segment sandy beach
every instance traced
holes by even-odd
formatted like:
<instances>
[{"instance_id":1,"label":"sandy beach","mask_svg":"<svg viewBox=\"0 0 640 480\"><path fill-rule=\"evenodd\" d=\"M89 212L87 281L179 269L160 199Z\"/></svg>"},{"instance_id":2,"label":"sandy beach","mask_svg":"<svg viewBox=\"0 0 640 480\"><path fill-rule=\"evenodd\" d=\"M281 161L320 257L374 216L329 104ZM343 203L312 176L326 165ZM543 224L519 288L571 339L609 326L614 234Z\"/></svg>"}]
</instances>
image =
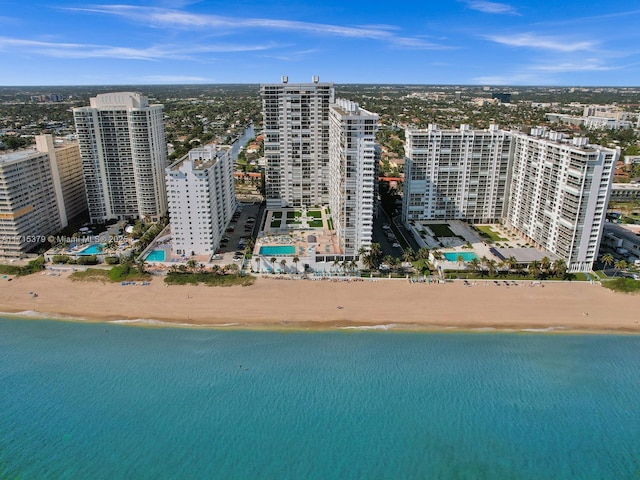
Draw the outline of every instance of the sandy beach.
<instances>
[{"instance_id":1,"label":"sandy beach","mask_svg":"<svg viewBox=\"0 0 640 480\"><path fill-rule=\"evenodd\" d=\"M519 286L494 285L491 281L468 286L460 282L441 284L412 284L405 280L345 282L290 280L258 278L252 287L165 286L161 278L156 278L147 286L72 281L64 273L60 276L34 275L0 281L0 312L54 318L71 318L96 321L135 321L227 327L276 328L329 328L352 327L425 329L441 330L451 328L469 329L490 328L506 330L544 330L640 332L640 296L615 293L596 284L584 283L548 283L531 287L531 282L519 282ZM28 292L38 293L36 298Z\"/></svg>"}]
</instances>

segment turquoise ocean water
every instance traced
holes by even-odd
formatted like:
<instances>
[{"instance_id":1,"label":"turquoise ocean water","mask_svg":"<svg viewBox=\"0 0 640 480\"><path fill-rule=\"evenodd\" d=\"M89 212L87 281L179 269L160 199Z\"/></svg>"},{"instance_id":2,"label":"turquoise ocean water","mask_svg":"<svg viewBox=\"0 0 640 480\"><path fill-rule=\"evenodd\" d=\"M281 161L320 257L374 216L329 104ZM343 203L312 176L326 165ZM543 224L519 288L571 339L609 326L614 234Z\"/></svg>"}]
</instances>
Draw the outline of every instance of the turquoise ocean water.
<instances>
[{"instance_id":1,"label":"turquoise ocean water","mask_svg":"<svg viewBox=\"0 0 640 480\"><path fill-rule=\"evenodd\" d=\"M0 478L41 479L163 479L167 478L248 479L627 479L640 478L640 336L489 333L413 333L357 331L312 332L232 331L140 327L34 320L0 319Z\"/></svg>"}]
</instances>

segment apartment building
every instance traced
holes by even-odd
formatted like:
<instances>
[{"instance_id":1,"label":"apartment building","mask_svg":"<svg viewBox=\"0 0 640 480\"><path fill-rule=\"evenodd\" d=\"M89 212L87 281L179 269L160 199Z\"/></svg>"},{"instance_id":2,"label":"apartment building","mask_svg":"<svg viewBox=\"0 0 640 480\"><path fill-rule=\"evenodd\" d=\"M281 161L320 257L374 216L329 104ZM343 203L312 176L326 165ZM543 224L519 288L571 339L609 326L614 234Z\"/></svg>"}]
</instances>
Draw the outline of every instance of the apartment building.
<instances>
[{"instance_id":1,"label":"apartment building","mask_svg":"<svg viewBox=\"0 0 640 480\"><path fill-rule=\"evenodd\" d=\"M376 138L378 115L360 108L357 103L338 98L330 107L329 150L329 203L334 227L341 251L346 255L356 255L361 248L369 249L372 239L375 188L377 184L375 160L376 156Z\"/></svg>"},{"instance_id":2,"label":"apartment building","mask_svg":"<svg viewBox=\"0 0 640 480\"><path fill-rule=\"evenodd\" d=\"M147 97L139 93L119 92L98 95L90 100L90 107L74 108L74 116L81 156L91 222L101 223L111 219L124 219L137 218L147 221L158 221L167 211L164 170L168 165L162 105L150 105Z\"/></svg>"},{"instance_id":3,"label":"apartment building","mask_svg":"<svg viewBox=\"0 0 640 480\"><path fill-rule=\"evenodd\" d=\"M51 134L35 136L37 151L48 154L49 158L60 218L62 228L66 227L71 220L85 213L87 209L87 199L83 175L82 165L79 147L77 141L72 141L61 139L54 139Z\"/></svg>"},{"instance_id":4,"label":"apartment building","mask_svg":"<svg viewBox=\"0 0 640 480\"><path fill-rule=\"evenodd\" d=\"M282 77L281 84L262 84L260 90L262 99L265 137L264 146L266 163L265 174L265 184L267 208L292 207L296 208L327 204L329 199L329 107L334 101L334 83L320 83L318 77L313 77L312 83L288 84L288 77Z\"/></svg>"},{"instance_id":5,"label":"apartment building","mask_svg":"<svg viewBox=\"0 0 640 480\"><path fill-rule=\"evenodd\" d=\"M30 251L46 241L46 236L60 232L62 226L50 158L46 152L39 152L35 148L0 154L0 256L17 258Z\"/></svg>"},{"instance_id":6,"label":"apartment building","mask_svg":"<svg viewBox=\"0 0 640 480\"><path fill-rule=\"evenodd\" d=\"M467 124L455 130L442 130L431 124L428 129L416 130L406 130L404 195L403 200L403 222L416 221L457 219L475 223L490 223L499 221L504 216L506 188L509 182L511 137L509 133L492 124L487 130L471 130Z\"/></svg>"},{"instance_id":7,"label":"apartment building","mask_svg":"<svg viewBox=\"0 0 640 480\"><path fill-rule=\"evenodd\" d=\"M565 260L569 271L587 271L591 269L600 245L615 163L619 158L621 151L588 144L587 138L567 139L563 134L539 128L531 130L531 136L523 133L513 133L513 161L509 195L508 209L504 221L505 225L534 243Z\"/></svg>"},{"instance_id":8,"label":"apartment building","mask_svg":"<svg viewBox=\"0 0 640 480\"><path fill-rule=\"evenodd\" d=\"M176 255L213 255L217 248L237 206L235 195L233 176L233 162L230 156L230 147L224 146L208 145L190 151L187 155L174 163L166 169L166 177L169 211L172 235L172 249Z\"/></svg>"}]
</instances>

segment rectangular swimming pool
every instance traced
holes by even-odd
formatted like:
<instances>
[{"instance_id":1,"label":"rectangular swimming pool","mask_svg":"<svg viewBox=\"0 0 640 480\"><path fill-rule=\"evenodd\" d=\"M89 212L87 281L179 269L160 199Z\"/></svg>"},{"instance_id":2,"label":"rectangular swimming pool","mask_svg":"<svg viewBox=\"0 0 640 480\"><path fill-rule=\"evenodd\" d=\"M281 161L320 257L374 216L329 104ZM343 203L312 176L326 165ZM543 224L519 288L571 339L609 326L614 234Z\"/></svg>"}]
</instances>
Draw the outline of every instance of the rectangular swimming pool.
<instances>
[{"instance_id":1,"label":"rectangular swimming pool","mask_svg":"<svg viewBox=\"0 0 640 480\"><path fill-rule=\"evenodd\" d=\"M274 246L264 246L260 247L259 254L264 255L270 256L269 255L277 256L290 255L294 255L296 251L295 246L291 245L278 245Z\"/></svg>"},{"instance_id":2,"label":"rectangular swimming pool","mask_svg":"<svg viewBox=\"0 0 640 480\"><path fill-rule=\"evenodd\" d=\"M161 262L165 261L165 251L160 249L155 249L150 252L149 252L145 258L146 261L151 262Z\"/></svg>"},{"instance_id":3,"label":"rectangular swimming pool","mask_svg":"<svg viewBox=\"0 0 640 480\"><path fill-rule=\"evenodd\" d=\"M478 257L475 253L469 252L447 252L442 254L447 261L454 262L458 262L458 257L462 257L462 261L467 262L472 261L470 260L478 259Z\"/></svg>"},{"instance_id":4,"label":"rectangular swimming pool","mask_svg":"<svg viewBox=\"0 0 640 480\"><path fill-rule=\"evenodd\" d=\"M79 255L96 255L102 253L102 249L103 249L105 244L92 244L83 250L77 253Z\"/></svg>"}]
</instances>

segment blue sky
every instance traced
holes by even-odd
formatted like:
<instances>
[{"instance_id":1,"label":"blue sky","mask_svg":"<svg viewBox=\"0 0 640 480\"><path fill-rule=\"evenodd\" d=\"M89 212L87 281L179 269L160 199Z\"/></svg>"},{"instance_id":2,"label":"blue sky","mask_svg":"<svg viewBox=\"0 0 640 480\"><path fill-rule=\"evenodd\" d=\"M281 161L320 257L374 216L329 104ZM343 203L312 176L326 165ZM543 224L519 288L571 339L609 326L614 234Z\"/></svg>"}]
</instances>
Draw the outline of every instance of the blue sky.
<instances>
[{"instance_id":1,"label":"blue sky","mask_svg":"<svg viewBox=\"0 0 640 480\"><path fill-rule=\"evenodd\" d=\"M118 4L73 0L0 0L0 85L78 85L212 83L276 83L284 73L294 82L310 81L312 75L338 83L399 83L513 85L640 85L640 3L636 0L550 0L498 2L483 0L433 0L390 2L351 0L328 0L309 2L294 0L235 1L125 0Z\"/></svg>"}]
</instances>

